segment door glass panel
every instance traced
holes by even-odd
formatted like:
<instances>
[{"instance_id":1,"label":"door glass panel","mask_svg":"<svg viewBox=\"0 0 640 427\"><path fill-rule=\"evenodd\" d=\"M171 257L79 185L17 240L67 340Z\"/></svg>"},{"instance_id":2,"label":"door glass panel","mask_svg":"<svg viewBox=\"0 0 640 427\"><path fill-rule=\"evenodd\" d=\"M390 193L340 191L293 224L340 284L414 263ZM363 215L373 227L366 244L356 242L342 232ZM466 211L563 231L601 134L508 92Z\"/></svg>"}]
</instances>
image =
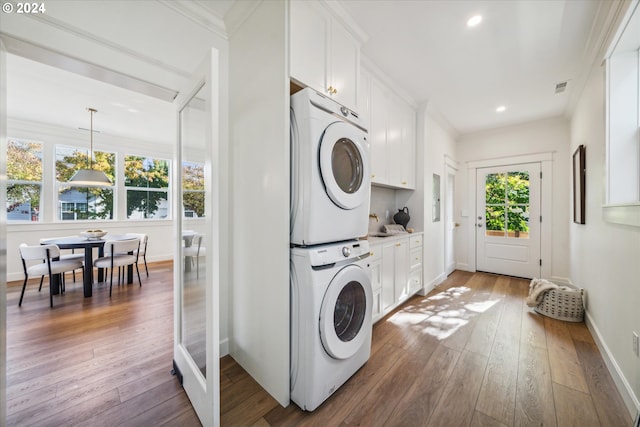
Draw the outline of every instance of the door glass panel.
<instances>
[{"instance_id":1,"label":"door glass panel","mask_svg":"<svg viewBox=\"0 0 640 427\"><path fill-rule=\"evenodd\" d=\"M332 152L332 169L334 177L339 187L346 193L352 194L360 189L363 179L363 161L357 146L349 138L341 138L334 144Z\"/></svg>"},{"instance_id":2,"label":"door glass panel","mask_svg":"<svg viewBox=\"0 0 640 427\"><path fill-rule=\"evenodd\" d=\"M334 325L335 331L339 339L344 342L348 342L355 338L360 330L364 321L366 310L366 298L364 290L361 284L355 281L351 281L342 289L337 299L334 311Z\"/></svg>"},{"instance_id":3,"label":"door glass panel","mask_svg":"<svg viewBox=\"0 0 640 427\"><path fill-rule=\"evenodd\" d=\"M188 215L196 210L185 208L181 218L182 224L183 253L181 268L182 272L181 301L181 343L195 362L202 374L206 377L206 285L207 281L206 260L206 239L204 234L204 219L195 219L205 215L202 211L197 215ZM194 186L189 174L184 173L185 165L199 164L197 160L204 147L206 132L204 113L205 103L203 97L208 92L204 85L180 112L180 131L183 165L183 173L181 177L181 197L183 206L187 205L192 208L191 204L194 194L204 199L206 180L204 176L198 182L198 191L194 193Z\"/></svg>"},{"instance_id":4,"label":"door glass panel","mask_svg":"<svg viewBox=\"0 0 640 427\"><path fill-rule=\"evenodd\" d=\"M490 236L498 236L512 238L528 238L529 234L529 172L525 171L513 171L515 172L487 174L485 183L486 227L485 235Z\"/></svg>"}]
</instances>

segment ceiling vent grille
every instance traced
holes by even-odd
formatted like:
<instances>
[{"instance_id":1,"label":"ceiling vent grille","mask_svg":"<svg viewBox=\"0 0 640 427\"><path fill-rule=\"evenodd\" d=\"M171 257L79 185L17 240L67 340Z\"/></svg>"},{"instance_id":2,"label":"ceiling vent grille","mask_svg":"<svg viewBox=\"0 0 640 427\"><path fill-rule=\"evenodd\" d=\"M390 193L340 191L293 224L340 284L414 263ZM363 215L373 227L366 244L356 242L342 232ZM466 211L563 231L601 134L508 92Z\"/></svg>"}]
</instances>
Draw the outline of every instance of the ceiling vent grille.
<instances>
[{"instance_id":1,"label":"ceiling vent grille","mask_svg":"<svg viewBox=\"0 0 640 427\"><path fill-rule=\"evenodd\" d=\"M557 94L565 92L566 89L568 84L568 81L564 81L564 82L557 83L555 87L555 94Z\"/></svg>"}]
</instances>

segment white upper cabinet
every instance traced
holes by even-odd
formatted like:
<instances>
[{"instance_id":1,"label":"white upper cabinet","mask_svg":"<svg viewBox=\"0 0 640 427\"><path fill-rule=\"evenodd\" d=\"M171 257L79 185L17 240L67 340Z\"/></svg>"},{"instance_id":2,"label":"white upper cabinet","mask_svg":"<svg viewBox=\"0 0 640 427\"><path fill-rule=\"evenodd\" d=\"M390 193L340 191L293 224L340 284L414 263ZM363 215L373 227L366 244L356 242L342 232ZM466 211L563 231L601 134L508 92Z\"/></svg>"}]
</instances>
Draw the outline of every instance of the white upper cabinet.
<instances>
[{"instance_id":1,"label":"white upper cabinet","mask_svg":"<svg viewBox=\"0 0 640 427\"><path fill-rule=\"evenodd\" d=\"M359 64L359 44L352 34L325 9L318 1L291 1L290 16L290 77L305 86L309 86L357 112Z\"/></svg>"},{"instance_id":2,"label":"white upper cabinet","mask_svg":"<svg viewBox=\"0 0 640 427\"><path fill-rule=\"evenodd\" d=\"M375 77L370 77L369 115L369 128L371 147L371 178L372 184L396 188L415 189L415 163L416 137L415 133L416 119L415 111L411 106Z\"/></svg>"}]
</instances>

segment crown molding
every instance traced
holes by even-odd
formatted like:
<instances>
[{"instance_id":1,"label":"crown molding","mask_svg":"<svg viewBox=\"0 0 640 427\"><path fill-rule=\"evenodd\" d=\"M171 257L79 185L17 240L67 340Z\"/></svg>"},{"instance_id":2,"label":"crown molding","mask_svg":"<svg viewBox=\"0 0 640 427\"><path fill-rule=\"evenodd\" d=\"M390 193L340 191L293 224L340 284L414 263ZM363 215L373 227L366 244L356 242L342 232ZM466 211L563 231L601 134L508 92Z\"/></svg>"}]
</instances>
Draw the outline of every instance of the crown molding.
<instances>
[{"instance_id":1,"label":"crown molding","mask_svg":"<svg viewBox=\"0 0 640 427\"><path fill-rule=\"evenodd\" d=\"M184 0L156 0L156 1L175 12L180 14L199 26L204 29L211 32L224 39L228 39L228 36L225 30L225 25L224 18L218 15L209 9L197 2Z\"/></svg>"}]
</instances>

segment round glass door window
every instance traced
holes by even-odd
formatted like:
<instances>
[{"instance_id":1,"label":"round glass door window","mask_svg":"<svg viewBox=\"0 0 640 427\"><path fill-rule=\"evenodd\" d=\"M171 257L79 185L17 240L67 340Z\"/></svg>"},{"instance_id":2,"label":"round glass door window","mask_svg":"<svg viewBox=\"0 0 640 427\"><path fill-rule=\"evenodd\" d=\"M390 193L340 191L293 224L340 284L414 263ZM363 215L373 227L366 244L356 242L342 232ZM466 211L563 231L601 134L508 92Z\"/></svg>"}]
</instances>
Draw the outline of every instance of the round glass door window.
<instances>
[{"instance_id":1,"label":"round glass door window","mask_svg":"<svg viewBox=\"0 0 640 427\"><path fill-rule=\"evenodd\" d=\"M332 152L332 170L336 182L342 191L349 194L353 194L361 187L363 178L363 160L357 147L354 142L347 138L341 138L334 144Z\"/></svg>"},{"instance_id":2,"label":"round glass door window","mask_svg":"<svg viewBox=\"0 0 640 427\"><path fill-rule=\"evenodd\" d=\"M338 272L331 281L325 293L320 311L319 328L321 340L325 351L332 357L338 359L346 359L356 354L365 343L370 342L372 327L371 315L372 305L372 293L370 277L363 268L355 265L348 265Z\"/></svg>"},{"instance_id":3,"label":"round glass door window","mask_svg":"<svg viewBox=\"0 0 640 427\"><path fill-rule=\"evenodd\" d=\"M343 122L336 122L329 125L325 130L322 136L320 148L320 171L327 194L333 203L343 209L355 209L368 201L370 182L369 170L368 147L366 140L366 133L354 126Z\"/></svg>"},{"instance_id":4,"label":"round glass door window","mask_svg":"<svg viewBox=\"0 0 640 427\"><path fill-rule=\"evenodd\" d=\"M348 342L352 340L356 337L362 326L365 317L366 309L366 298L364 290L360 283L352 281L343 288L338 297L335 305L334 316L334 326L337 337L344 342Z\"/></svg>"}]
</instances>

